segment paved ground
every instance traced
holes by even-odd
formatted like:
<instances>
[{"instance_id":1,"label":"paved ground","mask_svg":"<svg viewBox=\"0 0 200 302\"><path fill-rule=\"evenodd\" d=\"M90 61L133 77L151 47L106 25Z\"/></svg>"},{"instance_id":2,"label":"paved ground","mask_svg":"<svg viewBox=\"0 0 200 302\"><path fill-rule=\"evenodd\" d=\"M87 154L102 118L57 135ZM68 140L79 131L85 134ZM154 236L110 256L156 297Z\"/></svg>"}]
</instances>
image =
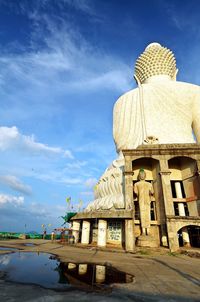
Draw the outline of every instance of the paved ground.
<instances>
[{"instance_id":1,"label":"paved ground","mask_svg":"<svg viewBox=\"0 0 200 302\"><path fill-rule=\"evenodd\" d=\"M115 285L112 292L108 294L87 293L72 289L66 292L57 292L52 290L44 289L38 286L17 284L6 282L2 279L0 281L0 302L21 301L39 302L46 301L51 302L72 301L115 301L143 301L200 301L200 259L194 258L179 254L173 255L166 250L162 249L151 252L147 250L139 251L135 254L119 252L115 252L99 251L94 248L86 249L60 244L42 240L12 240L10 241L1 241L0 246L15 247L27 251L47 252L53 254L58 255L61 261L68 262L82 263L87 262L103 264L108 263L120 270L135 276L135 282L126 284ZM37 245L33 247L23 246L23 243L33 242ZM4 249L0 254L5 253Z\"/></svg>"}]
</instances>

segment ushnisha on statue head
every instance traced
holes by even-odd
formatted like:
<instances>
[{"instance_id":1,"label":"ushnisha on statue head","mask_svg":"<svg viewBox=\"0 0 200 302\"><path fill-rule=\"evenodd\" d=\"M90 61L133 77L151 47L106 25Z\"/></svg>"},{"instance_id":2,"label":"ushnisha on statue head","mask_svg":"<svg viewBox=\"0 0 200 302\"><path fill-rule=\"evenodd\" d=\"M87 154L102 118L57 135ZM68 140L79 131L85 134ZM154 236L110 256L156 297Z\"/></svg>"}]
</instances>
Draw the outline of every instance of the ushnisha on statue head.
<instances>
[{"instance_id":1,"label":"ushnisha on statue head","mask_svg":"<svg viewBox=\"0 0 200 302\"><path fill-rule=\"evenodd\" d=\"M145 48L144 52L140 55L136 61L134 75L134 77L138 85L145 83L147 83L149 78L163 76L169 79L176 81L176 76L178 72L178 70L176 67L176 60L174 55L172 51L167 48L162 46L158 43L151 43Z\"/></svg>"}]
</instances>

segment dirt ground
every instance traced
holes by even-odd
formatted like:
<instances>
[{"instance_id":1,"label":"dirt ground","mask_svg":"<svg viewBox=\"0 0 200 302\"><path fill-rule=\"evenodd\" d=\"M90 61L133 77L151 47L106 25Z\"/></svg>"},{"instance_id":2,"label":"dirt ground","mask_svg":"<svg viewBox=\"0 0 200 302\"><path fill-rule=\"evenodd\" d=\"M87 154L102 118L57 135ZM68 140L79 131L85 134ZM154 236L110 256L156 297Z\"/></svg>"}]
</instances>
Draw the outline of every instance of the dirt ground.
<instances>
[{"instance_id":1,"label":"dirt ground","mask_svg":"<svg viewBox=\"0 0 200 302\"><path fill-rule=\"evenodd\" d=\"M106 250L98 250L94 247L84 248L67 245L62 245L56 242L52 243L46 240L35 240L27 239L25 240L16 240L0 241L0 247L8 247L8 250L0 250L0 255L13 251L9 251L9 247L18 249L28 252L44 252L57 255L62 262L85 263L109 264L121 271L135 276L133 283L121 284L115 284L111 293L96 293L86 292L74 289L63 292L58 292L53 290L41 288L40 286L19 284L8 282L0 278L0 302L19 301L36 301L41 302L46 301L50 302L59 301L57 302L66 301L112 301L158 301L200 301L200 259L181 254L171 254L167 249L159 249L152 251L147 249L139 250L135 253L127 253L117 250L104 251ZM34 246L24 246L25 243L34 243Z\"/></svg>"}]
</instances>

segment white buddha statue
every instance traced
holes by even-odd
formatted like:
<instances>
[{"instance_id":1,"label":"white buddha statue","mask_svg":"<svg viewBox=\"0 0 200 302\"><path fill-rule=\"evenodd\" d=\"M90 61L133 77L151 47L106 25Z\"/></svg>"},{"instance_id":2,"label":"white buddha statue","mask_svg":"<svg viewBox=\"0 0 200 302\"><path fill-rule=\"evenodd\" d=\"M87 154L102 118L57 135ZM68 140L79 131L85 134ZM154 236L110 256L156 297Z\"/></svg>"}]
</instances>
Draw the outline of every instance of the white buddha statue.
<instances>
[{"instance_id":1,"label":"white buddha statue","mask_svg":"<svg viewBox=\"0 0 200 302\"><path fill-rule=\"evenodd\" d=\"M171 51L157 43L151 43L139 57L136 62L134 76L138 85L138 88L131 90L120 97L115 104L113 114L113 135L119 157L106 170L96 186L95 195L95 200L87 206L86 211L124 208L123 183L123 175L124 159L121 151L124 149L134 149L143 144L168 144L191 143L200 142L200 87L192 84L176 81L177 70L175 57Z\"/></svg>"}]
</instances>

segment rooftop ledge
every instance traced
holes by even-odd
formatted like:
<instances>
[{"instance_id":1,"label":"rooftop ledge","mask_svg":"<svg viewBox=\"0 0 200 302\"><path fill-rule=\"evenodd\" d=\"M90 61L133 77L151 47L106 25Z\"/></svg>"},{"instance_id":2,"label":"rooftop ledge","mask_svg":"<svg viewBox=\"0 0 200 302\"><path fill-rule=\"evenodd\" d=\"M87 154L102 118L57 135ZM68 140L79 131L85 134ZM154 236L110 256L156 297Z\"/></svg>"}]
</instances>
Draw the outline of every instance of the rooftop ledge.
<instances>
[{"instance_id":1,"label":"rooftop ledge","mask_svg":"<svg viewBox=\"0 0 200 302\"><path fill-rule=\"evenodd\" d=\"M135 155L139 153L152 154L175 154L184 153L185 155L188 154L200 154L200 143L187 143L179 144L175 143L177 144L146 144L138 146L136 149L123 149L122 151L124 155L124 156L131 155Z\"/></svg>"},{"instance_id":2,"label":"rooftop ledge","mask_svg":"<svg viewBox=\"0 0 200 302\"><path fill-rule=\"evenodd\" d=\"M131 210L125 210L121 209L123 210L113 210L97 211L78 213L73 217L72 216L71 221L81 219L87 219L104 218L133 218L133 211Z\"/></svg>"},{"instance_id":3,"label":"rooftop ledge","mask_svg":"<svg viewBox=\"0 0 200 302\"><path fill-rule=\"evenodd\" d=\"M174 216L168 215L167 218L167 220L177 220L192 221L199 221L200 223L200 216Z\"/></svg>"}]
</instances>

